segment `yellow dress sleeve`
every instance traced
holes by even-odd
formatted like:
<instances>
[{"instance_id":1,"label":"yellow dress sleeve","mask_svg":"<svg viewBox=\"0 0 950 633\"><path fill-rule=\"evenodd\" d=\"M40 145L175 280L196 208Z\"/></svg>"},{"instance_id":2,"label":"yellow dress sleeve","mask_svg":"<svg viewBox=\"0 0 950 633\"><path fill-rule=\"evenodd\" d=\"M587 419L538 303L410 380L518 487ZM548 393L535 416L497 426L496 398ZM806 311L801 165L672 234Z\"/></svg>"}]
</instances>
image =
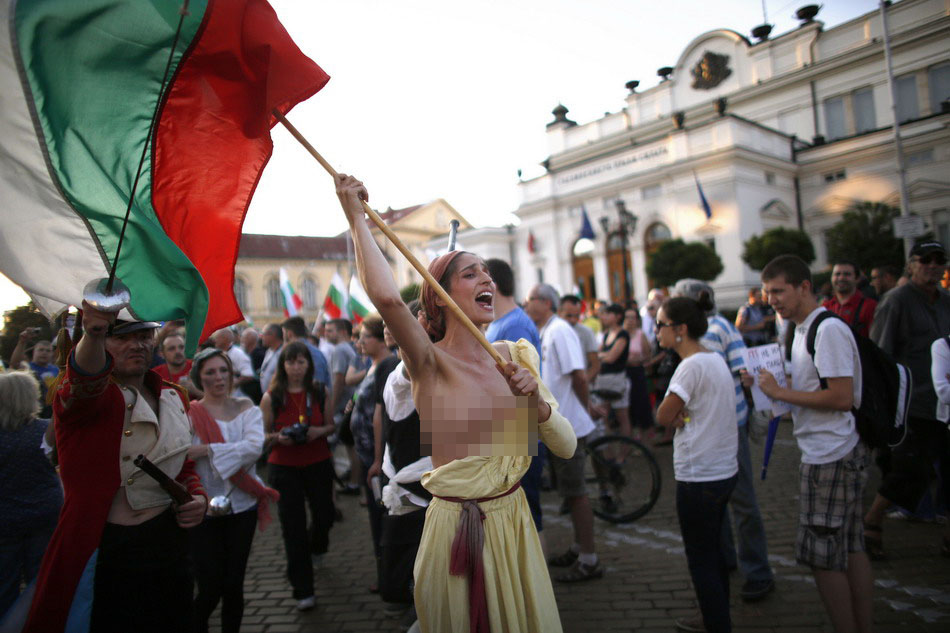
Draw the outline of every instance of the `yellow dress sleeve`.
<instances>
[{"instance_id":1,"label":"yellow dress sleeve","mask_svg":"<svg viewBox=\"0 0 950 633\"><path fill-rule=\"evenodd\" d=\"M559 411L558 403L542 380L538 369L540 360L535 347L527 340L523 338L516 342L507 342L513 362L527 369L538 382L540 395L551 407L551 414L548 420L538 425L541 441L557 456L567 460L573 457L576 449L577 439L571 424Z\"/></svg>"}]
</instances>

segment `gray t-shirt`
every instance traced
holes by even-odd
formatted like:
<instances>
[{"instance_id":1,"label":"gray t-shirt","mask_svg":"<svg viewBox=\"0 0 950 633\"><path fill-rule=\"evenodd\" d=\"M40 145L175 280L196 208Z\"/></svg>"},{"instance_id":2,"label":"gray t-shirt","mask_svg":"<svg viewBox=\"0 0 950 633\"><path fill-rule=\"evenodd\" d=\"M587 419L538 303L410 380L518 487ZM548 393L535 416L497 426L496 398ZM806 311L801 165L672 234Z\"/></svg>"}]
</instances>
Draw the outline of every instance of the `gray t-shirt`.
<instances>
[{"instance_id":1,"label":"gray t-shirt","mask_svg":"<svg viewBox=\"0 0 950 633\"><path fill-rule=\"evenodd\" d=\"M347 341L336 345L331 355L329 366L332 380L343 380L351 363L357 356L355 349L351 343ZM339 400L336 404L336 408L333 414L338 414L342 412L346 404L352 397L355 392L358 385L344 386L343 391ZM340 374L343 376L338 378L336 374Z\"/></svg>"},{"instance_id":2,"label":"gray t-shirt","mask_svg":"<svg viewBox=\"0 0 950 633\"><path fill-rule=\"evenodd\" d=\"M583 353L584 353L586 362L587 355L591 352L596 352L599 350L599 346L596 335L594 333L591 329L582 323L575 324L577 325L572 326L580 341Z\"/></svg>"}]
</instances>

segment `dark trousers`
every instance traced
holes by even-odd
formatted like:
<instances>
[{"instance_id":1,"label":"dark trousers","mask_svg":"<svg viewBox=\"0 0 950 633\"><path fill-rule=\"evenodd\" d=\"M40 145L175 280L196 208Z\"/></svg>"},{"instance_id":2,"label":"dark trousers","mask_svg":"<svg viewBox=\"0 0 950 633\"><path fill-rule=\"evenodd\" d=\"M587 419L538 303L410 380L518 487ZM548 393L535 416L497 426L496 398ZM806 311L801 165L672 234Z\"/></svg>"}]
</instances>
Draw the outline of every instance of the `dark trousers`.
<instances>
[{"instance_id":1,"label":"dark trousers","mask_svg":"<svg viewBox=\"0 0 950 633\"><path fill-rule=\"evenodd\" d=\"M385 508L380 501L376 500L370 487L366 480L366 475L371 465L361 461L362 468L360 476L360 480L367 503L367 507L371 531L371 536L376 563L377 575L375 580L378 587L381 582L381 543L383 518L386 512Z\"/></svg>"},{"instance_id":2,"label":"dark trousers","mask_svg":"<svg viewBox=\"0 0 950 633\"><path fill-rule=\"evenodd\" d=\"M149 633L192 632L193 614L192 592L193 584L188 555L188 533L177 525L174 511L169 509L156 517L135 527L106 523L101 540L95 570L94 593L90 633L126 633L130 631Z\"/></svg>"},{"instance_id":3,"label":"dark trousers","mask_svg":"<svg viewBox=\"0 0 950 633\"><path fill-rule=\"evenodd\" d=\"M889 464L890 468L883 479L878 492L885 498L911 511L915 510L933 478L935 461L940 470L945 501L950 508L950 449L948 445L948 434L947 425L938 421L920 418L908 417L908 433L903 442L891 450Z\"/></svg>"},{"instance_id":4,"label":"dark trousers","mask_svg":"<svg viewBox=\"0 0 950 633\"><path fill-rule=\"evenodd\" d=\"M312 554L325 554L328 548L329 532L334 520L334 507L332 497L332 460L328 459L317 463L301 467L283 466L271 464L269 477L272 487L279 492L278 510L287 561L287 575L293 589L293 597L298 600L312 596L314 592ZM308 532L306 508L309 504L311 516L311 525Z\"/></svg>"},{"instance_id":5,"label":"dark trousers","mask_svg":"<svg viewBox=\"0 0 950 633\"><path fill-rule=\"evenodd\" d=\"M191 552L195 565L197 592L195 599L195 630L199 633L206 633L208 629L208 620L220 601L221 605L222 633L239 633L244 610L243 586L246 566L257 522L257 506L240 513L226 516L212 517L206 516L202 523L190 531Z\"/></svg>"},{"instance_id":6,"label":"dark trousers","mask_svg":"<svg viewBox=\"0 0 950 633\"><path fill-rule=\"evenodd\" d=\"M385 515L382 522L380 597L386 602L408 604L413 603L413 571L415 559L422 536L427 509L423 508L406 514L397 516Z\"/></svg>"},{"instance_id":7,"label":"dark trousers","mask_svg":"<svg viewBox=\"0 0 950 633\"><path fill-rule=\"evenodd\" d=\"M726 516L726 505L736 484L737 476L723 480L706 482L677 482L676 495L676 506L689 569L706 630L710 633L728 633L732 630L729 606L729 572L725 552L721 543L722 524Z\"/></svg>"}]
</instances>

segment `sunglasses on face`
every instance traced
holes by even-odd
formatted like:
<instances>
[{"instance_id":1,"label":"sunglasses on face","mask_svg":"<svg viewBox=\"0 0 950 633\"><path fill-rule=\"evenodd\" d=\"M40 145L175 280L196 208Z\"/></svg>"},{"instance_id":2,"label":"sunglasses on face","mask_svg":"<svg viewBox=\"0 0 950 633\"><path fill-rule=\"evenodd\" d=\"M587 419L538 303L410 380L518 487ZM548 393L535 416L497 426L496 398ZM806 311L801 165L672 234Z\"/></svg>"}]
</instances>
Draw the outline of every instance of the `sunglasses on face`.
<instances>
[{"instance_id":1,"label":"sunglasses on face","mask_svg":"<svg viewBox=\"0 0 950 633\"><path fill-rule=\"evenodd\" d=\"M679 324L674 323L668 323L657 321L656 326L656 330L658 331L665 327L673 327Z\"/></svg>"},{"instance_id":2,"label":"sunglasses on face","mask_svg":"<svg viewBox=\"0 0 950 633\"><path fill-rule=\"evenodd\" d=\"M947 262L946 256L942 254L937 253L919 257L915 260L922 264L927 265L935 264L940 265L945 265Z\"/></svg>"}]
</instances>

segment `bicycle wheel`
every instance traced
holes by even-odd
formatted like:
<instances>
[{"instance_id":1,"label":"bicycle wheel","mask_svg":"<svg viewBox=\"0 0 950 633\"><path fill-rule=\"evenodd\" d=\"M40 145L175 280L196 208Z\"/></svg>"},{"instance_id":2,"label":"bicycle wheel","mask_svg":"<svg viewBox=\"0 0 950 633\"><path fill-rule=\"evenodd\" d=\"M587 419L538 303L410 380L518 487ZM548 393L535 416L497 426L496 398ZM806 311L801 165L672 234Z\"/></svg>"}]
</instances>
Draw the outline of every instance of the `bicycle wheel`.
<instances>
[{"instance_id":1,"label":"bicycle wheel","mask_svg":"<svg viewBox=\"0 0 950 633\"><path fill-rule=\"evenodd\" d=\"M593 512L598 517L612 523L627 523L642 517L650 511L658 499L661 488L661 475L659 467L651 451L641 443L627 436L609 435L593 439L586 447L590 459L587 473L588 493L592 500Z\"/></svg>"}]
</instances>

